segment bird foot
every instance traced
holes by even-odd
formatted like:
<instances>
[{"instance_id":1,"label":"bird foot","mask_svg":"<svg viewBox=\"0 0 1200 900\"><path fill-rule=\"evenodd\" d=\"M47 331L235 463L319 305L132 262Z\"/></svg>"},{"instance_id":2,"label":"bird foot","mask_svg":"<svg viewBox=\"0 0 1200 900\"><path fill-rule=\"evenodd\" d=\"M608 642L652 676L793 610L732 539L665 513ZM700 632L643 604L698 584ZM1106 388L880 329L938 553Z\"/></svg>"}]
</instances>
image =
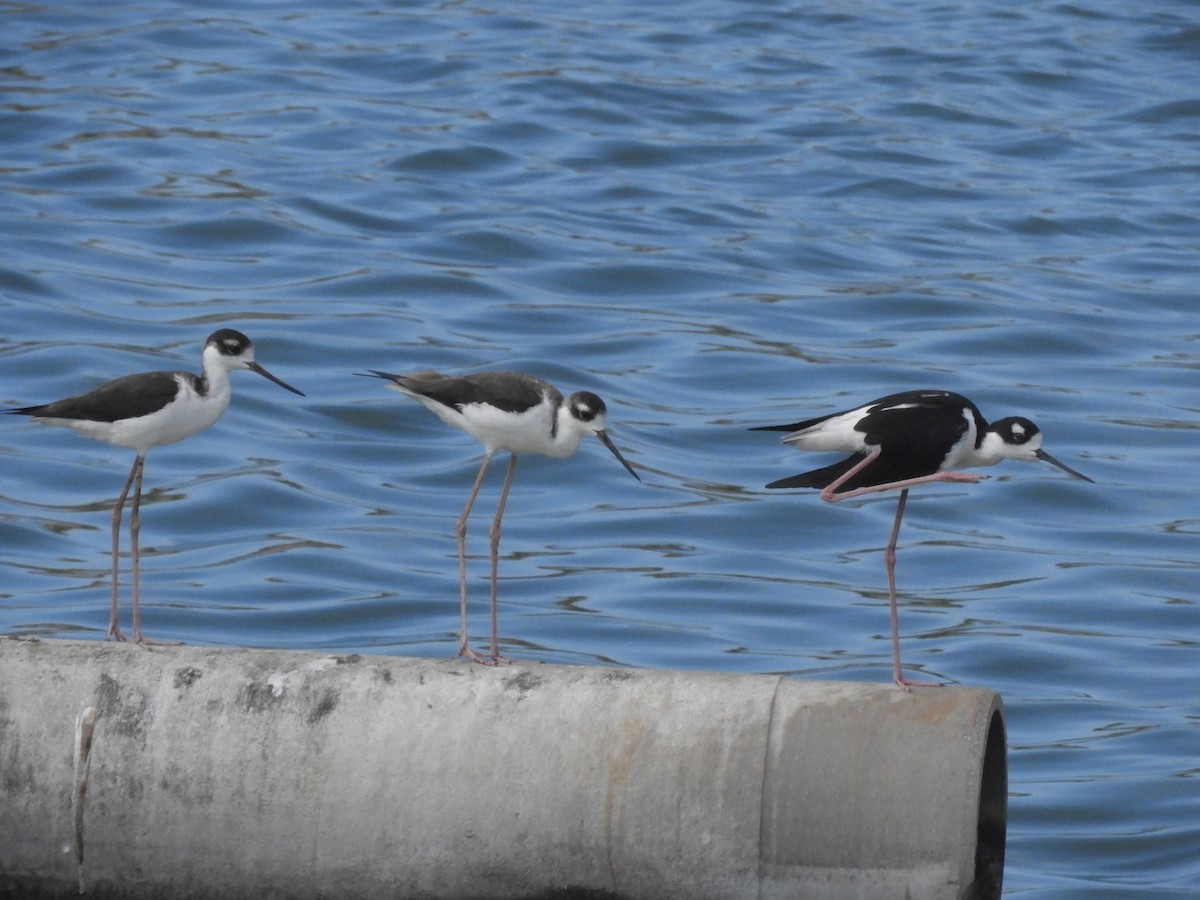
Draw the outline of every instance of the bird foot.
<instances>
[{"instance_id":1,"label":"bird foot","mask_svg":"<svg viewBox=\"0 0 1200 900\"><path fill-rule=\"evenodd\" d=\"M966 483L977 483L988 478L988 476L982 474L954 471L942 472L938 479L945 482Z\"/></svg>"},{"instance_id":2,"label":"bird foot","mask_svg":"<svg viewBox=\"0 0 1200 900\"><path fill-rule=\"evenodd\" d=\"M940 682L918 681L907 679L901 674L896 674L893 680L898 687L906 692L911 692L911 687L940 687L945 686Z\"/></svg>"},{"instance_id":3,"label":"bird foot","mask_svg":"<svg viewBox=\"0 0 1200 900\"><path fill-rule=\"evenodd\" d=\"M183 645L183 641L170 641L147 638L140 636L134 638L134 642L143 647L148 648L152 646L179 646Z\"/></svg>"},{"instance_id":4,"label":"bird foot","mask_svg":"<svg viewBox=\"0 0 1200 900\"><path fill-rule=\"evenodd\" d=\"M111 639L120 642L126 642L130 639L114 624L109 626L105 636L105 640Z\"/></svg>"},{"instance_id":5,"label":"bird foot","mask_svg":"<svg viewBox=\"0 0 1200 900\"><path fill-rule=\"evenodd\" d=\"M464 658L481 665L495 665L496 661L489 656L482 655L471 649L468 645L464 643L459 648L455 658Z\"/></svg>"},{"instance_id":6,"label":"bird foot","mask_svg":"<svg viewBox=\"0 0 1200 900\"><path fill-rule=\"evenodd\" d=\"M499 664L513 664L513 660L502 655L495 651L489 654L480 654L473 650L467 645L461 645L455 658L465 657L471 661L481 665L492 666Z\"/></svg>"}]
</instances>

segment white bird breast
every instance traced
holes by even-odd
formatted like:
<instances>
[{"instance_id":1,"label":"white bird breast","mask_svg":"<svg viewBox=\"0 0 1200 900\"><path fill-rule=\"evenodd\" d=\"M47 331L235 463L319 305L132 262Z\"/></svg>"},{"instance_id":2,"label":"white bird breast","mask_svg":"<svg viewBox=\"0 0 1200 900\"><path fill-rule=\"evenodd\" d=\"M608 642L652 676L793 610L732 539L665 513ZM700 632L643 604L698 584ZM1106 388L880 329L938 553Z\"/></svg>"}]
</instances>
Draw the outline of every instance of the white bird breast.
<instances>
[{"instance_id":1,"label":"white bird breast","mask_svg":"<svg viewBox=\"0 0 1200 900\"><path fill-rule=\"evenodd\" d=\"M808 428L785 437L783 441L806 451L855 453L868 451L876 448L867 444L863 432L854 429L865 413L866 409L859 409L838 415L822 421Z\"/></svg>"},{"instance_id":2,"label":"white bird breast","mask_svg":"<svg viewBox=\"0 0 1200 900\"><path fill-rule=\"evenodd\" d=\"M227 377L222 383L210 384L210 392L202 397L195 392L187 379L176 377L180 389L174 401L163 408L147 416L121 420L111 423L70 420L57 420L80 433L113 445L145 453L149 448L178 442L207 428L216 422L227 408L231 399Z\"/></svg>"},{"instance_id":3,"label":"white bird breast","mask_svg":"<svg viewBox=\"0 0 1200 900\"><path fill-rule=\"evenodd\" d=\"M571 437L559 431L557 439L552 436L554 407L548 403L542 403L520 414L505 412L487 404L468 404L457 410L458 422L452 421L449 416L441 416L451 424L455 424L473 436L491 452L503 450L515 453L535 453L552 456L569 456L574 449L561 439ZM578 446L579 436L575 435L574 446Z\"/></svg>"}]
</instances>

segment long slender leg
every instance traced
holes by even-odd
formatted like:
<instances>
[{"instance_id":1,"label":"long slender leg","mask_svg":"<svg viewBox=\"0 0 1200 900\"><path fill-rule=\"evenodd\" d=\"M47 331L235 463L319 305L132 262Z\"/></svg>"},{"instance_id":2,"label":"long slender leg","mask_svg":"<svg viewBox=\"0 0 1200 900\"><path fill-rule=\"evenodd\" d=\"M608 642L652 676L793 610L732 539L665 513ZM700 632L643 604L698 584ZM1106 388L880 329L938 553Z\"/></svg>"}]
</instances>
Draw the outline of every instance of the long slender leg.
<instances>
[{"instance_id":1,"label":"long slender leg","mask_svg":"<svg viewBox=\"0 0 1200 900\"><path fill-rule=\"evenodd\" d=\"M139 455L136 462L136 477L134 483L134 495L131 511L129 528L131 552L132 614L132 640L142 646L178 644L179 642L151 639L142 636L140 626L140 506L142 491L145 455Z\"/></svg>"},{"instance_id":2,"label":"long slender leg","mask_svg":"<svg viewBox=\"0 0 1200 900\"><path fill-rule=\"evenodd\" d=\"M459 573L460 603L460 641L457 656L465 656L478 662L484 659L468 646L466 550L465 542L468 518L483 481L491 460L491 453L486 453L456 526Z\"/></svg>"},{"instance_id":3,"label":"long slender leg","mask_svg":"<svg viewBox=\"0 0 1200 900\"><path fill-rule=\"evenodd\" d=\"M131 560L132 632L132 640L139 644L143 642L140 626L140 550L139 545L140 523L140 504L142 489L144 466L144 455L139 454L135 461L134 493L129 526Z\"/></svg>"},{"instance_id":4,"label":"long slender leg","mask_svg":"<svg viewBox=\"0 0 1200 900\"><path fill-rule=\"evenodd\" d=\"M509 661L500 656L498 648L498 551L501 529L501 521L507 501L516 466L517 458L516 453L510 453L510 460L500 495L495 516L489 533L490 543L491 582L490 605L491 639L491 657L494 662Z\"/></svg>"},{"instance_id":5,"label":"long slender leg","mask_svg":"<svg viewBox=\"0 0 1200 900\"><path fill-rule=\"evenodd\" d=\"M124 505L142 457L137 455L122 490L115 503L111 517L112 548L111 555L111 594L110 617L105 639L111 638L119 641L126 641L127 637L121 631L119 627L118 598L119 570L119 531Z\"/></svg>"},{"instance_id":6,"label":"long slender leg","mask_svg":"<svg viewBox=\"0 0 1200 900\"><path fill-rule=\"evenodd\" d=\"M899 643L898 606L895 581L896 546L910 486L935 482L951 482L974 483L983 477L972 473L950 472L940 472L930 476L903 480L839 493L836 489L875 461L879 455L878 451L868 455L823 490L820 496L822 500L832 503L852 497L883 490L902 488L893 525L885 552L885 563L888 581L893 667L893 679L898 686L906 690L913 686L942 686L936 682L923 682L908 680L902 674Z\"/></svg>"},{"instance_id":7,"label":"long slender leg","mask_svg":"<svg viewBox=\"0 0 1200 900\"><path fill-rule=\"evenodd\" d=\"M900 656L898 609L895 576L896 549L898 536L908 496L908 488L904 488L901 492L893 525L885 553L885 562L887 574L891 624L891 636L893 663L893 679L898 686L907 691L912 686L925 686L938 687L941 683L913 681L903 677Z\"/></svg>"},{"instance_id":8,"label":"long slender leg","mask_svg":"<svg viewBox=\"0 0 1200 900\"><path fill-rule=\"evenodd\" d=\"M978 474L952 471L938 472L931 475L885 483L842 492L838 492L838 488L877 459L879 455L879 450L869 454L854 466L822 490L820 496L823 501L832 503L870 493L898 489L903 489L924 484L937 482L958 483L976 483L986 477Z\"/></svg>"}]
</instances>

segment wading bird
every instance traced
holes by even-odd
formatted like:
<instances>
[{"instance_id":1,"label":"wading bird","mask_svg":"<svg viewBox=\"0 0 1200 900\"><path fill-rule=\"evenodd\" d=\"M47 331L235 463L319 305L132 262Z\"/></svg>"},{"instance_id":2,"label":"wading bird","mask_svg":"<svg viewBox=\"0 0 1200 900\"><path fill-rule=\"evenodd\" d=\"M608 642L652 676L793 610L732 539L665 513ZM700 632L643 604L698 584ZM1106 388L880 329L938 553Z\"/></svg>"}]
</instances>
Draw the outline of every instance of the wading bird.
<instances>
[{"instance_id":1,"label":"wading bird","mask_svg":"<svg viewBox=\"0 0 1200 900\"><path fill-rule=\"evenodd\" d=\"M568 458L574 454L584 436L594 434L636 479L641 480L631 465L624 459L605 431L606 405L595 393L580 391L565 398L552 384L522 372L489 371L454 377L428 371L403 376L373 370L360 374L388 381L388 387L418 400L444 422L471 435L484 446L485 455L456 526L459 573L460 615L460 641L457 654L485 664L502 661L498 648L497 607L498 549L501 523L519 453L535 453L554 458ZM465 538L468 518L494 453L508 450L510 458L490 532L490 655L483 657L470 648L468 642Z\"/></svg>"},{"instance_id":2,"label":"wading bird","mask_svg":"<svg viewBox=\"0 0 1200 900\"><path fill-rule=\"evenodd\" d=\"M140 505L145 454L150 448L175 443L210 427L223 413L231 402L230 372L246 368L303 397L303 393L275 377L254 361L254 345L244 333L225 327L209 335L202 352L202 373L198 376L186 371L157 371L125 376L108 382L88 392L46 404L5 410L9 414L25 415L49 425L67 427L84 436L136 451L136 457L112 513L112 567L110 616L106 637L122 641L127 640L118 623L118 575L119 533L123 508L131 486L135 487L129 525L131 551L132 613L132 640L140 644L159 643L142 637L140 623L139 554Z\"/></svg>"},{"instance_id":3,"label":"wading bird","mask_svg":"<svg viewBox=\"0 0 1200 900\"><path fill-rule=\"evenodd\" d=\"M1042 432L1030 419L1010 417L988 424L974 403L957 393L920 389L886 396L856 408L785 425L761 426L750 430L788 432L782 441L804 451L850 453L840 462L769 483L767 489L807 487L821 489L820 499L831 503L873 492L901 489L894 522L885 554L891 621L893 679L900 687L937 685L905 679L901 669L895 575L896 543L910 487L935 482L976 483L984 476L952 470L956 467L985 467L1007 460L1043 460L1079 479L1093 481L1042 450Z\"/></svg>"}]
</instances>

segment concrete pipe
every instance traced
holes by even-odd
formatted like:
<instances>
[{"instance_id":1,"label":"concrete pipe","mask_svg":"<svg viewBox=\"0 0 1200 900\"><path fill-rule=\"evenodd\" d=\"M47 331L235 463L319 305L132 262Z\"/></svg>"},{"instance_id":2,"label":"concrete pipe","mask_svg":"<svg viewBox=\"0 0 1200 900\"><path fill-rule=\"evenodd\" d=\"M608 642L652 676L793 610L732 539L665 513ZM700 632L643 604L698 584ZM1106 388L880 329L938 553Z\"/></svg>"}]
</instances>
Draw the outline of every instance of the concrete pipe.
<instances>
[{"instance_id":1,"label":"concrete pipe","mask_svg":"<svg viewBox=\"0 0 1200 900\"><path fill-rule=\"evenodd\" d=\"M1000 896L1006 825L1006 750L1001 700L991 690L947 688L903 692L888 684L809 682L782 677L519 664L488 668L459 661L232 649L134 646L94 642L0 639L0 895L27 898L78 896L81 885L91 897L254 898L645 898L988 898Z\"/></svg>"}]
</instances>

